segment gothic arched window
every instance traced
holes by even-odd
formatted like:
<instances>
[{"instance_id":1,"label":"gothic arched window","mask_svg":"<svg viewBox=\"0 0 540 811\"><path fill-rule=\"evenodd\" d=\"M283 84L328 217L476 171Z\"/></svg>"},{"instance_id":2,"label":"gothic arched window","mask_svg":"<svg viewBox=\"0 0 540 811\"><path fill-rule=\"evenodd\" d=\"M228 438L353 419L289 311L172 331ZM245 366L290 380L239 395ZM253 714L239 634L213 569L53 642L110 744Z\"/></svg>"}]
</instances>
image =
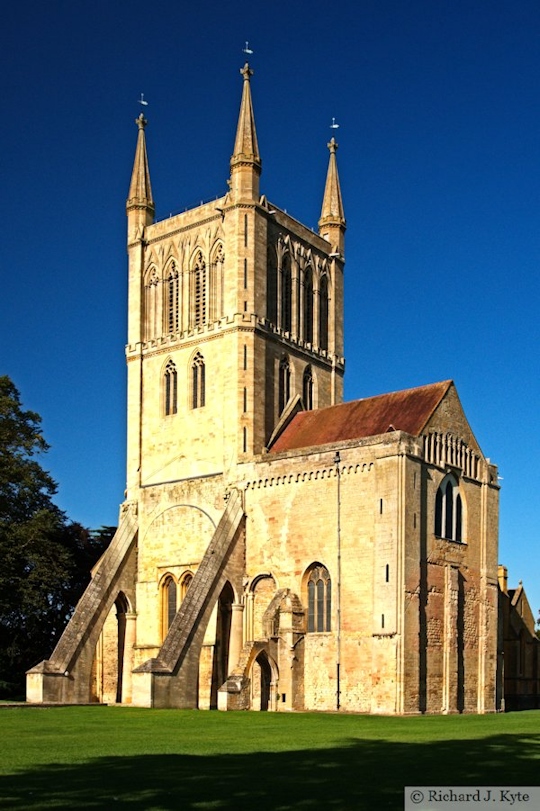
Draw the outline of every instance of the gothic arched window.
<instances>
[{"instance_id":1,"label":"gothic arched window","mask_svg":"<svg viewBox=\"0 0 540 811\"><path fill-rule=\"evenodd\" d=\"M224 294L224 263L225 259L224 255L223 246L220 242L212 254L211 268L210 291L210 297L209 318L206 320L217 320L223 316Z\"/></svg>"},{"instance_id":2,"label":"gothic arched window","mask_svg":"<svg viewBox=\"0 0 540 811\"><path fill-rule=\"evenodd\" d=\"M164 376L164 411L166 416L178 413L177 412L177 372L176 367L173 361L169 360L166 365Z\"/></svg>"},{"instance_id":3,"label":"gothic arched window","mask_svg":"<svg viewBox=\"0 0 540 811\"><path fill-rule=\"evenodd\" d=\"M303 403L306 410L313 410L313 375L311 365L307 365L303 374Z\"/></svg>"},{"instance_id":4,"label":"gothic arched window","mask_svg":"<svg viewBox=\"0 0 540 811\"><path fill-rule=\"evenodd\" d=\"M183 602L193 579L192 573L188 572L183 575L181 580L180 587L180 591L181 601Z\"/></svg>"},{"instance_id":5,"label":"gothic arched window","mask_svg":"<svg viewBox=\"0 0 540 811\"><path fill-rule=\"evenodd\" d=\"M279 414L283 412L290 398L290 385L291 373L289 360L287 356L283 356L280 362L279 369L278 394Z\"/></svg>"},{"instance_id":6,"label":"gothic arched window","mask_svg":"<svg viewBox=\"0 0 540 811\"><path fill-rule=\"evenodd\" d=\"M206 324L207 304L206 265L201 251L199 251L196 256L194 266L192 273L193 277L193 325L196 327Z\"/></svg>"},{"instance_id":7,"label":"gothic arched window","mask_svg":"<svg viewBox=\"0 0 540 811\"><path fill-rule=\"evenodd\" d=\"M282 262L281 281L281 327L286 332L291 332L292 328L292 276L290 255L286 253L283 258Z\"/></svg>"},{"instance_id":8,"label":"gothic arched window","mask_svg":"<svg viewBox=\"0 0 540 811\"><path fill-rule=\"evenodd\" d=\"M178 332L180 323L179 294L179 276L175 262L172 262L166 277L167 289L167 330L169 334Z\"/></svg>"},{"instance_id":9,"label":"gothic arched window","mask_svg":"<svg viewBox=\"0 0 540 811\"><path fill-rule=\"evenodd\" d=\"M331 579L328 571L321 563L316 563L310 568L307 584L308 620L308 632L329 632L331 629Z\"/></svg>"},{"instance_id":10,"label":"gothic arched window","mask_svg":"<svg viewBox=\"0 0 540 811\"><path fill-rule=\"evenodd\" d=\"M319 347L324 350L328 350L329 310L328 285L328 278L324 274L321 278L319 288Z\"/></svg>"},{"instance_id":11,"label":"gothic arched window","mask_svg":"<svg viewBox=\"0 0 540 811\"><path fill-rule=\"evenodd\" d=\"M197 353L194 359L191 367L192 385L192 408L194 409L204 407L205 403L205 365L204 360L201 354Z\"/></svg>"},{"instance_id":12,"label":"gothic arched window","mask_svg":"<svg viewBox=\"0 0 540 811\"><path fill-rule=\"evenodd\" d=\"M145 287L145 336L147 340L157 337L158 333L158 289L159 281L157 272L154 268L148 277Z\"/></svg>"},{"instance_id":13,"label":"gothic arched window","mask_svg":"<svg viewBox=\"0 0 540 811\"><path fill-rule=\"evenodd\" d=\"M272 324L277 325L277 301L278 297L277 272L277 267L276 252L274 246L268 246L267 257L267 318Z\"/></svg>"},{"instance_id":14,"label":"gothic arched window","mask_svg":"<svg viewBox=\"0 0 540 811\"><path fill-rule=\"evenodd\" d=\"M462 542L463 530L463 507L462 500L457 481L453 476L448 475L443 481L437 491L435 503L435 535L441 538L458 542Z\"/></svg>"},{"instance_id":15,"label":"gothic arched window","mask_svg":"<svg viewBox=\"0 0 540 811\"><path fill-rule=\"evenodd\" d=\"M167 575L162 582L161 591L162 615L162 638L165 639L176 614L178 606L177 591L177 583L172 575Z\"/></svg>"},{"instance_id":16,"label":"gothic arched window","mask_svg":"<svg viewBox=\"0 0 540 811\"><path fill-rule=\"evenodd\" d=\"M311 268L308 267L304 275L304 294L303 323L304 339L308 344L313 344L313 280Z\"/></svg>"}]
</instances>

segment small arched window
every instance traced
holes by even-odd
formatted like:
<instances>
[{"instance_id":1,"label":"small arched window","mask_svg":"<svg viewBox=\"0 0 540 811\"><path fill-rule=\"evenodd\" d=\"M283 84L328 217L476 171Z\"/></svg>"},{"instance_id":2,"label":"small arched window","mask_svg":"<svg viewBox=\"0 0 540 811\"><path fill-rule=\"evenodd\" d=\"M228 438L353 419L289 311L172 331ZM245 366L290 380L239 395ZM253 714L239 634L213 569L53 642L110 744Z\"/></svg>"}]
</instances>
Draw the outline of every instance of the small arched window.
<instances>
[{"instance_id":1,"label":"small arched window","mask_svg":"<svg viewBox=\"0 0 540 811\"><path fill-rule=\"evenodd\" d=\"M437 491L435 503L435 535L441 538L458 542L462 542L463 532L463 508L462 499L457 481L453 476L449 475L444 479Z\"/></svg>"},{"instance_id":2,"label":"small arched window","mask_svg":"<svg viewBox=\"0 0 540 811\"><path fill-rule=\"evenodd\" d=\"M290 256L287 252L283 258L282 262L281 281L281 327L286 332L291 332L292 328L292 277Z\"/></svg>"},{"instance_id":3,"label":"small arched window","mask_svg":"<svg viewBox=\"0 0 540 811\"><path fill-rule=\"evenodd\" d=\"M313 375L311 365L307 365L304 371L303 378L303 403L306 410L313 410Z\"/></svg>"},{"instance_id":4,"label":"small arched window","mask_svg":"<svg viewBox=\"0 0 540 811\"><path fill-rule=\"evenodd\" d=\"M304 339L306 343L313 344L313 278L311 269L309 266L304 273L304 298L303 317Z\"/></svg>"},{"instance_id":5,"label":"small arched window","mask_svg":"<svg viewBox=\"0 0 540 811\"><path fill-rule=\"evenodd\" d=\"M166 365L164 376L164 409L166 417L177 413L177 372L176 367L173 361L169 360Z\"/></svg>"},{"instance_id":6,"label":"small arched window","mask_svg":"<svg viewBox=\"0 0 540 811\"><path fill-rule=\"evenodd\" d=\"M324 350L328 350L329 312L328 281L327 275L323 275L321 278L319 288L319 347Z\"/></svg>"},{"instance_id":7,"label":"small arched window","mask_svg":"<svg viewBox=\"0 0 540 811\"><path fill-rule=\"evenodd\" d=\"M312 566L309 572L307 583L308 613L308 633L323 632L327 632L331 631L331 603L332 599L331 588L331 579L328 571L322 564L318 563Z\"/></svg>"},{"instance_id":8,"label":"small arched window","mask_svg":"<svg viewBox=\"0 0 540 811\"><path fill-rule=\"evenodd\" d=\"M166 280L167 282L167 329L168 333L175 333L179 331L180 318L179 307L179 275L174 261L173 261L167 274Z\"/></svg>"},{"instance_id":9,"label":"small arched window","mask_svg":"<svg viewBox=\"0 0 540 811\"><path fill-rule=\"evenodd\" d=\"M177 591L177 583L172 575L167 575L163 581L161 589L162 595L162 638L165 639L171 626L177 611L178 606Z\"/></svg>"},{"instance_id":10,"label":"small arched window","mask_svg":"<svg viewBox=\"0 0 540 811\"><path fill-rule=\"evenodd\" d=\"M191 369L192 383L192 409L200 408L205 406L205 365L204 360L201 354L197 353L193 361Z\"/></svg>"},{"instance_id":11,"label":"small arched window","mask_svg":"<svg viewBox=\"0 0 540 811\"><path fill-rule=\"evenodd\" d=\"M291 373L289 360L287 356L283 356L280 362L279 369L278 396L279 414L281 415L285 408L290 398L290 385Z\"/></svg>"}]
</instances>

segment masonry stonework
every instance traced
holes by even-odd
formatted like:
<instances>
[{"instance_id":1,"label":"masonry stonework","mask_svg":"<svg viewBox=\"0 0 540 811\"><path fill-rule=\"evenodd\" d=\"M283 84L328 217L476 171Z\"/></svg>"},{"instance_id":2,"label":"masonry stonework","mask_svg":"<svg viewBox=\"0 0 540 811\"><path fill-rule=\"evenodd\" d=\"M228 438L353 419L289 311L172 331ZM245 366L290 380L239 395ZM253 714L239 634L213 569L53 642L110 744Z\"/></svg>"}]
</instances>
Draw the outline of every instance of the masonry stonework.
<instances>
[{"instance_id":1,"label":"masonry stonework","mask_svg":"<svg viewBox=\"0 0 540 811\"><path fill-rule=\"evenodd\" d=\"M314 710L401 714L413 713L491 712L498 709L497 564L498 500L497 472L478 446L451 380L343 404L343 285L345 220L333 138L317 234L260 195L261 165L251 98L251 71L246 64L228 191L214 201L155 223L143 116L137 119L138 139L128 201L127 490L118 531L52 657L28 673L28 701L119 702L142 706L269 710Z\"/></svg>"}]
</instances>

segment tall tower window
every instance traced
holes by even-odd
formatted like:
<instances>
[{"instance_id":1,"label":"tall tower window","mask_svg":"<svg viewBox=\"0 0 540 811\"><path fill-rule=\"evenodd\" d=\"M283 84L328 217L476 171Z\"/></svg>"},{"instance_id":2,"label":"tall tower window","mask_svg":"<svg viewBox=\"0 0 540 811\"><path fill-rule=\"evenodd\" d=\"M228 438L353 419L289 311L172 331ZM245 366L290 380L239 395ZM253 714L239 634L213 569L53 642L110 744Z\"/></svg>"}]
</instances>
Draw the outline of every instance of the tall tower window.
<instances>
[{"instance_id":1,"label":"tall tower window","mask_svg":"<svg viewBox=\"0 0 540 811\"><path fill-rule=\"evenodd\" d=\"M179 331L179 276L175 262L172 262L167 277L167 327L168 333L175 333Z\"/></svg>"},{"instance_id":2,"label":"tall tower window","mask_svg":"<svg viewBox=\"0 0 540 811\"><path fill-rule=\"evenodd\" d=\"M201 251L199 251L196 256L194 268L192 273L193 277L193 323L195 327L202 326L206 323L207 288L206 281L206 266Z\"/></svg>"},{"instance_id":3,"label":"tall tower window","mask_svg":"<svg viewBox=\"0 0 540 811\"><path fill-rule=\"evenodd\" d=\"M328 278L324 274L321 278L319 288L319 345L321 349L328 350L328 331L329 311L328 288Z\"/></svg>"},{"instance_id":4,"label":"tall tower window","mask_svg":"<svg viewBox=\"0 0 540 811\"><path fill-rule=\"evenodd\" d=\"M458 484L454 477L450 475L444 478L436 494L435 509L435 535L439 537L458 542L462 542L463 506Z\"/></svg>"},{"instance_id":5,"label":"tall tower window","mask_svg":"<svg viewBox=\"0 0 540 811\"><path fill-rule=\"evenodd\" d=\"M148 340L157 337L158 333L158 287L159 281L156 269L154 267L149 276L145 288L145 338Z\"/></svg>"},{"instance_id":6,"label":"tall tower window","mask_svg":"<svg viewBox=\"0 0 540 811\"><path fill-rule=\"evenodd\" d=\"M176 367L173 361L169 360L166 364L164 378L164 410L166 416L178 413L177 412L177 372Z\"/></svg>"},{"instance_id":7,"label":"tall tower window","mask_svg":"<svg viewBox=\"0 0 540 811\"><path fill-rule=\"evenodd\" d=\"M304 340L311 345L313 342L313 280L311 268L307 268L304 275L304 296L303 319L303 324Z\"/></svg>"},{"instance_id":8,"label":"tall tower window","mask_svg":"<svg viewBox=\"0 0 540 811\"><path fill-rule=\"evenodd\" d=\"M313 375L311 365L307 365L304 371L303 378L303 403L306 410L313 410Z\"/></svg>"},{"instance_id":9,"label":"tall tower window","mask_svg":"<svg viewBox=\"0 0 540 811\"><path fill-rule=\"evenodd\" d=\"M205 403L205 365L204 360L201 354L197 353L193 361L191 369L192 377L192 408L194 409L204 407Z\"/></svg>"},{"instance_id":10,"label":"tall tower window","mask_svg":"<svg viewBox=\"0 0 540 811\"><path fill-rule=\"evenodd\" d=\"M320 564L314 564L310 570L307 585L308 609L308 632L329 632L331 629L331 579L328 570Z\"/></svg>"},{"instance_id":11,"label":"tall tower window","mask_svg":"<svg viewBox=\"0 0 540 811\"><path fill-rule=\"evenodd\" d=\"M210 305L209 320L218 320L223 316L224 300L224 264L225 258L222 244L220 243L215 249L212 257L211 266L210 291Z\"/></svg>"},{"instance_id":12,"label":"tall tower window","mask_svg":"<svg viewBox=\"0 0 540 811\"><path fill-rule=\"evenodd\" d=\"M291 373L289 360L287 356L283 356L280 362L279 369L278 393L279 407L279 415L283 412L290 398L290 383Z\"/></svg>"},{"instance_id":13,"label":"tall tower window","mask_svg":"<svg viewBox=\"0 0 540 811\"><path fill-rule=\"evenodd\" d=\"M289 254L285 254L283 258L282 268L281 301L281 322L282 329L286 332L291 332L292 328L292 283L291 262Z\"/></svg>"},{"instance_id":14,"label":"tall tower window","mask_svg":"<svg viewBox=\"0 0 540 811\"><path fill-rule=\"evenodd\" d=\"M277 302L278 298L277 269L276 252L274 246L268 246L267 255L267 304L267 318L272 324L277 325Z\"/></svg>"}]
</instances>

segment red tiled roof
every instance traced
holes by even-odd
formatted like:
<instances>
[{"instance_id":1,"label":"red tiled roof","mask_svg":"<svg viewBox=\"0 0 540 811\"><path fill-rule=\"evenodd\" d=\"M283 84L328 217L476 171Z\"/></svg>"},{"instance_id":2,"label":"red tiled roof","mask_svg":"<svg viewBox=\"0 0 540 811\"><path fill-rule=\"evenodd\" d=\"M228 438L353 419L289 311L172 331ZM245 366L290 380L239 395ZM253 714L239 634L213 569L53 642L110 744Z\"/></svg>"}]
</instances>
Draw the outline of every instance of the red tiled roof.
<instances>
[{"instance_id":1,"label":"red tiled roof","mask_svg":"<svg viewBox=\"0 0 540 811\"><path fill-rule=\"evenodd\" d=\"M395 430L399 430L418 436L452 384L450 380L424 386L358 400L312 411L304 411L297 414L278 437L269 450L273 453L372 436Z\"/></svg>"}]
</instances>

